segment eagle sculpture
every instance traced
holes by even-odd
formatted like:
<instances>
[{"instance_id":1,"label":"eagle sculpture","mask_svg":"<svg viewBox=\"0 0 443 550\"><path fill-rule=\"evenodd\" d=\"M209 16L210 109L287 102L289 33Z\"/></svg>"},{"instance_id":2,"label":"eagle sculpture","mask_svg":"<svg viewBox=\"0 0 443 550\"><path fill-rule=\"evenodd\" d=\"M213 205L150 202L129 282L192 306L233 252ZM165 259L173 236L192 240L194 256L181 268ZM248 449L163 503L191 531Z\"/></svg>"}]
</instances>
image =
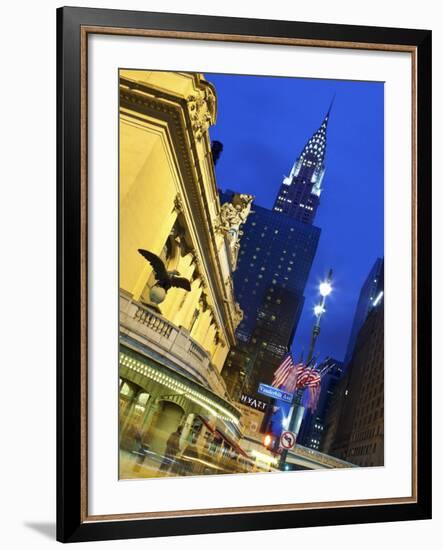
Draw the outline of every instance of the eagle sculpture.
<instances>
[{"instance_id":1,"label":"eagle sculpture","mask_svg":"<svg viewBox=\"0 0 443 550\"><path fill-rule=\"evenodd\" d=\"M155 254L149 251L142 249L138 249L138 252L149 262L153 269L156 280L156 286L162 287L166 293L171 287L181 288L187 291L191 291L191 285L189 280L184 277L179 277L180 273L175 270L171 271L167 271L164 262Z\"/></svg>"}]
</instances>

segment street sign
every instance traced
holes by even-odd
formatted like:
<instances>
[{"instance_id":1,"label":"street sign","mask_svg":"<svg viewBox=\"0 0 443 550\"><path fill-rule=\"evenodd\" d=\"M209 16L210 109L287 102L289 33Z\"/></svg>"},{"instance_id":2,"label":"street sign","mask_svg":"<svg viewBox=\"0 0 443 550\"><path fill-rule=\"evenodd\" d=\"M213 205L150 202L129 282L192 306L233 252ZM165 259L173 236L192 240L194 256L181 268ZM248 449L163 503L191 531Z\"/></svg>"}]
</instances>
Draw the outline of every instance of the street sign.
<instances>
[{"instance_id":1,"label":"street sign","mask_svg":"<svg viewBox=\"0 0 443 550\"><path fill-rule=\"evenodd\" d=\"M279 389L269 385L263 383L259 383L258 392L269 397L279 400L285 401L292 404L293 397L293 393L285 392Z\"/></svg>"},{"instance_id":2,"label":"street sign","mask_svg":"<svg viewBox=\"0 0 443 550\"><path fill-rule=\"evenodd\" d=\"M286 450L291 450L289 449L295 448L294 447L296 443L296 435L292 432L288 431L284 431L281 435L280 442L281 447Z\"/></svg>"}]
</instances>

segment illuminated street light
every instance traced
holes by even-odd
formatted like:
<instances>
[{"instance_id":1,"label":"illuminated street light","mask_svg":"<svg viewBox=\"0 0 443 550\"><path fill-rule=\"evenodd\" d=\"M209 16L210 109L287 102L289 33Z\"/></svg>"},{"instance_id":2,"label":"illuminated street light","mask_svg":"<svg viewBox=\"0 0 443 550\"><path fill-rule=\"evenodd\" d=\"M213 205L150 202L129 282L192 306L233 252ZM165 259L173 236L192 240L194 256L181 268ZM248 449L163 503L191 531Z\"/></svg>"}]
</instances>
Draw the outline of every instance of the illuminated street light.
<instances>
[{"instance_id":1,"label":"illuminated street light","mask_svg":"<svg viewBox=\"0 0 443 550\"><path fill-rule=\"evenodd\" d=\"M321 297L320 303L314 307L314 313L316 317L316 320L312 330L311 341L306 363L309 366L312 360L317 339L320 333L320 325L322 316L326 312L325 305L327 296L331 293L332 289L331 283L332 277L332 270L330 268L327 279L320 284L319 289ZM297 413L300 409L303 416L303 409L301 403L303 392L304 390L300 389L294 392L292 402L292 407L288 424L288 430L297 434L298 434L297 420L301 416ZM286 461L288 452L285 448L280 455L280 468L286 469Z\"/></svg>"},{"instance_id":2,"label":"illuminated street light","mask_svg":"<svg viewBox=\"0 0 443 550\"><path fill-rule=\"evenodd\" d=\"M329 281L329 280L326 281L321 283L319 287L320 294L324 297L328 296L331 292L332 291L332 287Z\"/></svg>"},{"instance_id":3,"label":"illuminated street light","mask_svg":"<svg viewBox=\"0 0 443 550\"><path fill-rule=\"evenodd\" d=\"M316 321L313 328L310 347L307 359L308 365L312 358L315 347L316 341L320 333L320 325L321 319L326 310L325 305L327 296L332 292L332 287L331 283L332 279L332 269L330 269L327 277L325 281L321 282L319 286L319 290L321 297L321 302L314 307L314 313L316 316Z\"/></svg>"}]
</instances>

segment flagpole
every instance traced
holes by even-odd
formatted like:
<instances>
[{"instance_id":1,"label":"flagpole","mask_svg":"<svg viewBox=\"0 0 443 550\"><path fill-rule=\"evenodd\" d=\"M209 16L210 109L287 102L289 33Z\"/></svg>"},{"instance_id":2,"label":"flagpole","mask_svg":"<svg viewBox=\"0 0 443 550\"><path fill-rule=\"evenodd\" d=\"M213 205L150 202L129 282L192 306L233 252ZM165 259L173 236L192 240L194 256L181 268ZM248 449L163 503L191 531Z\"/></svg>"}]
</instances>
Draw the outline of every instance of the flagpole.
<instances>
[{"instance_id":1,"label":"flagpole","mask_svg":"<svg viewBox=\"0 0 443 550\"><path fill-rule=\"evenodd\" d=\"M320 333L320 322L325 310L326 297L331 293L332 289L331 283L332 281L332 269L330 269L326 280L320 284L319 289L321 297L320 304L316 305L314 309L316 320L312 332L310 346L306 362L307 367L312 361L317 339ZM297 414L300 409L304 388L297 389L294 392L291 407L290 416L288 424L288 431L295 432L296 424L299 419L300 414ZM288 451L289 450L283 449L280 456L279 468L284 469L287 457Z\"/></svg>"}]
</instances>

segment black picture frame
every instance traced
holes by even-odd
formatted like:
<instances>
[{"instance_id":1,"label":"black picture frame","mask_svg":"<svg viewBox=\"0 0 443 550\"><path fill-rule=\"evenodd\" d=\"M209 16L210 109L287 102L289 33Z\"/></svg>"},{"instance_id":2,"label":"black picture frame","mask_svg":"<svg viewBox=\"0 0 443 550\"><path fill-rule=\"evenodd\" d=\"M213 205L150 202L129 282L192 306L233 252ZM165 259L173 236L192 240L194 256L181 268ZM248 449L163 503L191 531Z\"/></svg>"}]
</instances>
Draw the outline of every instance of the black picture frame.
<instances>
[{"instance_id":1,"label":"black picture frame","mask_svg":"<svg viewBox=\"0 0 443 550\"><path fill-rule=\"evenodd\" d=\"M431 170L431 31L282 21L99 9L66 7L57 9L57 259L57 499L57 540L67 542L271 529L426 519L431 517ZM416 497L414 502L398 502L340 507L336 506L307 509L288 509L242 513L235 512L135 519L89 518L84 514L85 495L81 488L85 481L84 462L86 454L84 437L86 378L81 366L85 359L86 337L84 310L87 301L86 274L87 264L82 248L87 230L84 219L87 197L82 187L82 158L85 167L85 148L82 142L85 121L81 87L82 69L82 29L93 27L108 29L132 29L179 33L202 33L240 37L244 36L276 39L295 39L301 41L323 41L326 48L337 42L370 46L374 44L407 47L415 51L415 83L416 103L415 116L416 236L415 258L416 272L416 317L414 327L417 363L415 386L416 434Z\"/></svg>"}]
</instances>

